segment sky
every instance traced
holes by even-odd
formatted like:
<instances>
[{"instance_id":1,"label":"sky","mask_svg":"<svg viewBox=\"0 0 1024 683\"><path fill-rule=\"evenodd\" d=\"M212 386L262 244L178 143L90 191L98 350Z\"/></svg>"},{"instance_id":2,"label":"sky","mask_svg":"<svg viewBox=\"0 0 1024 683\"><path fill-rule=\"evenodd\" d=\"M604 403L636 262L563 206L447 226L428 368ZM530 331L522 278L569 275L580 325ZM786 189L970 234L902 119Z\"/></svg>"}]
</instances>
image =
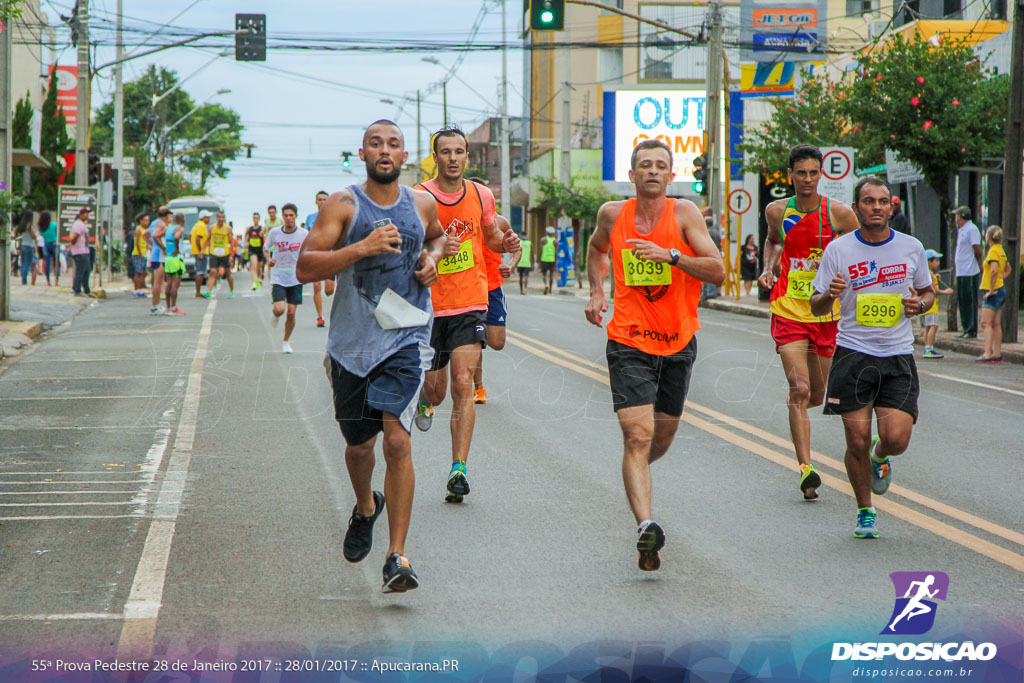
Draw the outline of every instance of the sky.
<instances>
[{"instance_id":1,"label":"sky","mask_svg":"<svg viewBox=\"0 0 1024 683\"><path fill-rule=\"evenodd\" d=\"M251 159L242 158L230 163L229 177L208 182L208 193L222 201L238 232L249 223L253 210L265 215L267 204L296 203L301 217L315 210L314 199L317 190L335 191L365 178L364 167L356 155L364 127L378 118L393 118L403 127L411 160L416 146L416 88L425 94L420 110L424 151L429 143L429 133L443 125L440 81L461 53L450 49L423 49L362 52L269 49L266 62L235 62L233 55L217 58L218 48L178 47L126 63L124 81L134 80L152 63L175 70L192 98L199 103L225 87L232 91L211 100L238 111L246 128L241 141L255 145ZM235 12L266 13L269 36L291 37L291 45L308 46L316 39L360 39L384 46L409 42L465 42L483 6L487 8L475 43L498 43L501 39L500 1L494 0L403 0L399 1L245 0L236 3L223 0L123 0L123 10L127 43L139 39L139 29L153 31L182 13L172 24L174 33L234 30ZM449 118L469 132L489 115L497 115L502 53L496 50L469 52L447 87ZM509 115L522 114L522 49L508 50ZM100 26L115 19L117 0L89 0L95 36L105 33ZM93 84L93 110L113 98L113 69L105 69ZM521 0L505 0L509 43L519 44ZM40 0L52 23L58 14L71 15L72 0ZM98 47L95 62L102 64L116 58L112 47ZM69 47L58 53L59 64L75 64L76 52ZM153 46L182 39L161 34L153 39ZM341 167L341 152L353 152L351 168ZM232 36L214 39L233 47ZM399 106L405 95L413 98L402 110ZM437 59L441 66L421 61L424 57ZM66 30L57 39L67 41Z\"/></svg>"}]
</instances>

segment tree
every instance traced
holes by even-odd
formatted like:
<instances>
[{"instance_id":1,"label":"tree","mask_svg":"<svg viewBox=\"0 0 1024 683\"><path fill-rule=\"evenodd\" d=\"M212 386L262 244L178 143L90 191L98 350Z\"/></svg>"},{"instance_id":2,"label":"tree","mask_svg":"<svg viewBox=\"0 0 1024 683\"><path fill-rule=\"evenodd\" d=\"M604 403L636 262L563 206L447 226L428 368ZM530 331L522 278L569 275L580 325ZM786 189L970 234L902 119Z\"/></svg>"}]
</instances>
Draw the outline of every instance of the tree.
<instances>
[{"instance_id":1,"label":"tree","mask_svg":"<svg viewBox=\"0 0 1024 683\"><path fill-rule=\"evenodd\" d=\"M14 148L30 149L32 145L31 132L31 125L33 110L30 101L30 94L28 94L16 103L12 124L12 144ZM21 172L15 171L13 175L12 190L15 194L24 196L23 177Z\"/></svg>"},{"instance_id":2,"label":"tree","mask_svg":"<svg viewBox=\"0 0 1024 683\"><path fill-rule=\"evenodd\" d=\"M553 179L538 176L533 179L538 183L542 197L538 205L554 216L564 215L569 218L579 220L580 228L574 258L577 273L586 266L585 257L589 239L595 227L598 210L604 203L620 198L609 193L602 188L580 187L576 184L575 178L571 178L568 187ZM580 287L582 287L582 278L577 278Z\"/></svg>"},{"instance_id":3,"label":"tree","mask_svg":"<svg viewBox=\"0 0 1024 683\"><path fill-rule=\"evenodd\" d=\"M42 107L40 146L40 156L49 163L49 168L34 168L30 170L31 190L25 198L29 208L37 210L56 210L58 201L57 191L58 183L64 172L64 155L73 148L73 143L67 132L67 123L64 114L59 110L57 102L57 72L55 68L50 76L48 89ZM24 136L27 140L25 146L32 145L27 126ZM31 120L31 108L25 100L28 109L27 116ZM20 187L20 176L14 179ZM20 142L14 146L21 146Z\"/></svg>"}]
</instances>

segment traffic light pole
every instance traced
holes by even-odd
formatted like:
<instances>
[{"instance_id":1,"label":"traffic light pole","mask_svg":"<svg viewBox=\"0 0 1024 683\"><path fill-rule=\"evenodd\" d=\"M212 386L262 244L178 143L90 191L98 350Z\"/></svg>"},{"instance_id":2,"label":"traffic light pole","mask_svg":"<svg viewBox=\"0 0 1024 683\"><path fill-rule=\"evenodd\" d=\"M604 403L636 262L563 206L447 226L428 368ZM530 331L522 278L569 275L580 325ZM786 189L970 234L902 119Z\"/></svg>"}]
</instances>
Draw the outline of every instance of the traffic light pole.
<instances>
[{"instance_id":1,"label":"traffic light pole","mask_svg":"<svg viewBox=\"0 0 1024 683\"><path fill-rule=\"evenodd\" d=\"M1003 183L1003 210L1004 244L1011 270L1009 277L1005 279L1007 302L1002 319L1002 340L1009 343L1018 341L1018 316L1021 230L1024 219L1024 197L1022 193L1024 157L1024 0L1017 0L1012 31L1010 85Z\"/></svg>"},{"instance_id":2,"label":"traffic light pole","mask_svg":"<svg viewBox=\"0 0 1024 683\"><path fill-rule=\"evenodd\" d=\"M12 28L8 17L0 16L3 21L3 28L0 32L0 183L10 191L12 184L12 108ZM12 215L0 215L0 320L8 320L10 316L10 259Z\"/></svg>"},{"instance_id":3,"label":"traffic light pole","mask_svg":"<svg viewBox=\"0 0 1024 683\"><path fill-rule=\"evenodd\" d=\"M711 0L709 4L710 20L710 37L707 49L707 82L705 126L707 133L707 143L704 156L707 160L707 174L708 200L716 223L720 221L722 205L720 167L719 129L720 125L719 113L721 108L722 63L720 57L722 45L722 23L721 0Z\"/></svg>"},{"instance_id":4,"label":"traffic light pole","mask_svg":"<svg viewBox=\"0 0 1024 683\"><path fill-rule=\"evenodd\" d=\"M501 214L511 221L511 189L510 144L510 136L508 110L508 61L507 52L506 13L505 0L501 0L500 6L502 15L502 72L501 95L501 136L500 140L501 188Z\"/></svg>"},{"instance_id":5,"label":"traffic light pole","mask_svg":"<svg viewBox=\"0 0 1024 683\"><path fill-rule=\"evenodd\" d=\"M76 16L77 27L78 71L76 130L75 185L82 187L88 186L88 157L90 106L90 84L88 28L88 8L89 0L79 0L78 9Z\"/></svg>"},{"instance_id":6,"label":"traffic light pole","mask_svg":"<svg viewBox=\"0 0 1024 683\"><path fill-rule=\"evenodd\" d=\"M113 235L118 236L123 235L124 227L123 207L125 202L124 193L124 172L123 168L124 152L124 114L122 64L124 49L122 33L123 17L122 19L123 0L117 0L116 35L116 57L118 61L115 67L114 132L114 166L117 186L116 193L117 199L113 203L112 221L113 225ZM112 238L108 247L108 254L112 252ZM108 268L112 268L112 258L108 257ZM112 278L112 270L107 272Z\"/></svg>"}]
</instances>

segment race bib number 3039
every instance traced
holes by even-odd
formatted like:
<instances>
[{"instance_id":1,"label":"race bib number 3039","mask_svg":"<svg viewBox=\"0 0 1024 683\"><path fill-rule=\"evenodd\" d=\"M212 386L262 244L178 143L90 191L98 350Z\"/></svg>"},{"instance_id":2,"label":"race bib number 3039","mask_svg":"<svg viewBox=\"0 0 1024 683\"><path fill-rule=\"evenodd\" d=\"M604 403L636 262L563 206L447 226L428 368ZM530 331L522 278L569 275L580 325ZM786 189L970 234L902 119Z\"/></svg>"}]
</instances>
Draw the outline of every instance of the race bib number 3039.
<instances>
[{"instance_id":1,"label":"race bib number 3039","mask_svg":"<svg viewBox=\"0 0 1024 683\"><path fill-rule=\"evenodd\" d=\"M796 299L805 300L809 300L813 292L813 282L817 273L811 272L790 270L787 275L787 296Z\"/></svg>"},{"instance_id":2,"label":"race bib number 3039","mask_svg":"<svg viewBox=\"0 0 1024 683\"><path fill-rule=\"evenodd\" d=\"M469 269L474 266L474 256L472 246L472 239L461 242L459 250L456 254L443 258L438 265L438 274L449 274L461 272Z\"/></svg>"},{"instance_id":3,"label":"race bib number 3039","mask_svg":"<svg viewBox=\"0 0 1024 683\"><path fill-rule=\"evenodd\" d=\"M898 294L879 294L863 293L857 295L856 304L856 322L860 325L874 327L894 327L899 323L902 311L902 296Z\"/></svg>"},{"instance_id":4,"label":"race bib number 3039","mask_svg":"<svg viewBox=\"0 0 1024 683\"><path fill-rule=\"evenodd\" d=\"M630 248L621 250L623 269L626 286L635 286L671 285L672 279L671 266L667 263L661 263L645 260L640 260Z\"/></svg>"}]
</instances>

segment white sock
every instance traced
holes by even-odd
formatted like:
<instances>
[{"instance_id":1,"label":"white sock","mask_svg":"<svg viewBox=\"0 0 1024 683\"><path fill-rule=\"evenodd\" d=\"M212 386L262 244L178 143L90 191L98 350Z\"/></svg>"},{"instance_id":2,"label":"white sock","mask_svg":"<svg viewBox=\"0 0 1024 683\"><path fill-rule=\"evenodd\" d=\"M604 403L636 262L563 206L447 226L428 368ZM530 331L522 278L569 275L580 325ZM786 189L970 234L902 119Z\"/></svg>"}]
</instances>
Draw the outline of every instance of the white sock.
<instances>
[{"instance_id":1,"label":"white sock","mask_svg":"<svg viewBox=\"0 0 1024 683\"><path fill-rule=\"evenodd\" d=\"M883 462L886 458L878 458L876 455L877 448L880 443L880 440L875 443L871 449L870 456L873 461L878 462Z\"/></svg>"},{"instance_id":2,"label":"white sock","mask_svg":"<svg viewBox=\"0 0 1024 683\"><path fill-rule=\"evenodd\" d=\"M645 527L653 522L651 521L653 520L645 520L639 524L638 527L638 533L642 533Z\"/></svg>"}]
</instances>

